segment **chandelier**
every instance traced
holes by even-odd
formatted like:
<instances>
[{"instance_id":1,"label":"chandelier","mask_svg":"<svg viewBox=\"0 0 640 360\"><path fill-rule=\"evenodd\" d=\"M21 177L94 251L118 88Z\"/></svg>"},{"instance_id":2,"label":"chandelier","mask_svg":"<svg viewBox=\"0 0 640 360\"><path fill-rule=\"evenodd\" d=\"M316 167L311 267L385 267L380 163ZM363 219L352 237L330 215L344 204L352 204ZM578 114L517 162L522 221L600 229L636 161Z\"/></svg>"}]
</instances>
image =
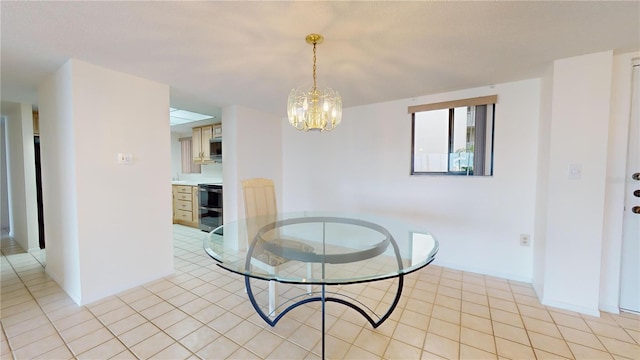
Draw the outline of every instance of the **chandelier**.
<instances>
[{"instance_id":1,"label":"chandelier","mask_svg":"<svg viewBox=\"0 0 640 360\"><path fill-rule=\"evenodd\" d=\"M304 88L293 89L289 94L287 107L289 123L296 129L307 131L311 130L330 131L334 129L340 124L342 116L342 102L339 93L329 88L323 89L317 89L316 72L316 45L321 44L324 39L322 35L316 34L310 34L306 36L306 42L313 45L313 85L310 89Z\"/></svg>"}]
</instances>

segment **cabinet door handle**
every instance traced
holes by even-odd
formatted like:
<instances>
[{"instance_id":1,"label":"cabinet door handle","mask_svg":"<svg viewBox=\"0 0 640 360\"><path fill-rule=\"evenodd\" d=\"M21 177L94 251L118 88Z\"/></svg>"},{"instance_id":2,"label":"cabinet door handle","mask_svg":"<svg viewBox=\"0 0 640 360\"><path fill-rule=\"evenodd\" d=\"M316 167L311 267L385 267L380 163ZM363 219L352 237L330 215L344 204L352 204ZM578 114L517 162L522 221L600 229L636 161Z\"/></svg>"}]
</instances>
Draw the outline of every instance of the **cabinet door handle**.
<instances>
[{"instance_id":1,"label":"cabinet door handle","mask_svg":"<svg viewBox=\"0 0 640 360\"><path fill-rule=\"evenodd\" d=\"M640 180L640 173L635 173L632 175L632 179L635 180Z\"/></svg>"}]
</instances>

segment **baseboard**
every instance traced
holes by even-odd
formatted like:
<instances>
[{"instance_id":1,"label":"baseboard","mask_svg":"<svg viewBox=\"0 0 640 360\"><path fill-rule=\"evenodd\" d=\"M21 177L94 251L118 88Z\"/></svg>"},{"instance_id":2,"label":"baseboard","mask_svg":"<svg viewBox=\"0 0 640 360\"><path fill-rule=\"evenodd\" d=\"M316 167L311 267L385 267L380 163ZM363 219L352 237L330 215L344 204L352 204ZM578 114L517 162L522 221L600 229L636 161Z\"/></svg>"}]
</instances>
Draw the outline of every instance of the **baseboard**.
<instances>
[{"instance_id":1,"label":"baseboard","mask_svg":"<svg viewBox=\"0 0 640 360\"><path fill-rule=\"evenodd\" d=\"M436 259L433 263L435 265L452 269L468 272L484 275L516 281L531 284L533 279L530 277L525 277L510 273L505 273L486 271L482 269L466 266L461 266L458 264L443 262L441 262Z\"/></svg>"},{"instance_id":2,"label":"baseboard","mask_svg":"<svg viewBox=\"0 0 640 360\"><path fill-rule=\"evenodd\" d=\"M618 314L620 313L620 309L618 305L604 304L600 304L599 307L601 311L603 311L614 314Z\"/></svg>"},{"instance_id":3,"label":"baseboard","mask_svg":"<svg viewBox=\"0 0 640 360\"><path fill-rule=\"evenodd\" d=\"M543 305L576 312L596 317L600 317L600 311L597 309L580 306L572 304L566 303L560 301L544 299L541 301Z\"/></svg>"}]
</instances>

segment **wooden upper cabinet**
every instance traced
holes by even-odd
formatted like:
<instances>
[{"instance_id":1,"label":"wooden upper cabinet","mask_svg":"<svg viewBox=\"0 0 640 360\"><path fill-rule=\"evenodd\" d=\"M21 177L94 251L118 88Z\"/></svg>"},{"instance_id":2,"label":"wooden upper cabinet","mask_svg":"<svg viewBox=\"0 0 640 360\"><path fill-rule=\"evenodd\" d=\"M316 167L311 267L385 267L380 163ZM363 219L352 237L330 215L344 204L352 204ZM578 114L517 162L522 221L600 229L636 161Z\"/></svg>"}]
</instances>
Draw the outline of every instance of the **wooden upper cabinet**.
<instances>
[{"instance_id":1,"label":"wooden upper cabinet","mask_svg":"<svg viewBox=\"0 0 640 360\"><path fill-rule=\"evenodd\" d=\"M192 143L193 158L196 163L204 163L211 162L210 153L210 139L222 136L222 129L221 124L216 124L214 125L210 125L193 128Z\"/></svg>"},{"instance_id":2,"label":"wooden upper cabinet","mask_svg":"<svg viewBox=\"0 0 640 360\"><path fill-rule=\"evenodd\" d=\"M39 114L37 111L33 111L32 113L33 119L33 129L34 135L39 135Z\"/></svg>"},{"instance_id":3,"label":"wooden upper cabinet","mask_svg":"<svg viewBox=\"0 0 640 360\"><path fill-rule=\"evenodd\" d=\"M213 126L213 137L217 138L222 137L222 125L220 124L216 124L214 125Z\"/></svg>"},{"instance_id":4,"label":"wooden upper cabinet","mask_svg":"<svg viewBox=\"0 0 640 360\"><path fill-rule=\"evenodd\" d=\"M201 162L202 160L202 128L197 127L199 128L193 128L192 139L192 149L194 162Z\"/></svg>"}]
</instances>

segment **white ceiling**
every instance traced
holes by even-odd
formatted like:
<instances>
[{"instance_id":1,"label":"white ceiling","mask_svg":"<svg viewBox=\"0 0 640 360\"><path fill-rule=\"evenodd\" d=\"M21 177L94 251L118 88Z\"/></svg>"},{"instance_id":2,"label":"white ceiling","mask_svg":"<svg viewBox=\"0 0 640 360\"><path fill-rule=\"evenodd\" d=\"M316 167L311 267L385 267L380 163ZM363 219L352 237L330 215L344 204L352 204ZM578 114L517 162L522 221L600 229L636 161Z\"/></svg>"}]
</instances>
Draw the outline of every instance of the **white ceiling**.
<instances>
[{"instance_id":1,"label":"white ceiling","mask_svg":"<svg viewBox=\"0 0 640 360\"><path fill-rule=\"evenodd\" d=\"M1 1L1 94L3 100L37 103L36 85L71 57L171 85L171 107L217 115L221 106L236 104L286 117L286 100L291 88L311 84L312 48L303 40L308 33L316 32L325 36L325 42L318 47L318 82L320 87L332 87L342 94L344 107L348 107L541 76L552 60L611 49L640 50L640 1L540 2L248 2L155 2L47 2Z\"/></svg>"}]
</instances>

